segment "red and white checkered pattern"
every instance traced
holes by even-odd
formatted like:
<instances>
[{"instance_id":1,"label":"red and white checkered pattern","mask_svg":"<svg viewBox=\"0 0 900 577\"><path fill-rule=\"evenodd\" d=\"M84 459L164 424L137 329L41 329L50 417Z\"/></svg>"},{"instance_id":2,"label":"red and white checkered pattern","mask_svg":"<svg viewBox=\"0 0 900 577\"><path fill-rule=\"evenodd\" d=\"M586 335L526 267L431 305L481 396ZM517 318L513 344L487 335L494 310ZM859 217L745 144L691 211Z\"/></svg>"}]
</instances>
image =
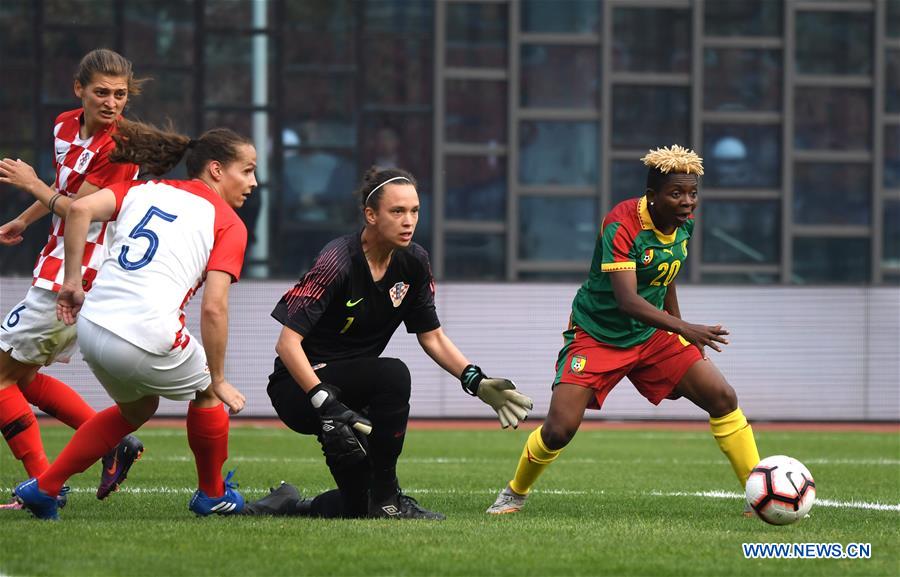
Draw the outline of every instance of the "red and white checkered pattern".
<instances>
[{"instance_id":1,"label":"red and white checkered pattern","mask_svg":"<svg viewBox=\"0 0 900 577\"><path fill-rule=\"evenodd\" d=\"M139 166L128 163L111 163L108 156L116 146L110 135L116 130L113 124L99 131L89 138L83 140L79 135L84 110L80 108L59 114L54 125L54 165L56 170L55 189L64 196L74 196L85 181L102 189L117 182L137 179ZM33 286L58 291L64 276L63 260L64 256L64 221L54 213L47 243L39 255L34 270ZM83 262L84 272L84 290L89 290L105 255L104 243L106 238L107 223L92 223L89 229Z\"/></svg>"}]
</instances>

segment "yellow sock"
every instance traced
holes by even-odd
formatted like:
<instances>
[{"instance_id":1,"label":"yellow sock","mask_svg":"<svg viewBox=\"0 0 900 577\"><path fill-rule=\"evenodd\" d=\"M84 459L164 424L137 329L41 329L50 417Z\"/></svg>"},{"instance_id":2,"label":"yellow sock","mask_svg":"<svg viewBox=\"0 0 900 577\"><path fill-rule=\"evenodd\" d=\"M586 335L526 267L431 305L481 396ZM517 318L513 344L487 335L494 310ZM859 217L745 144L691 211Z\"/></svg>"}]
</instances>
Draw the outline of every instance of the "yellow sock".
<instances>
[{"instance_id":1,"label":"yellow sock","mask_svg":"<svg viewBox=\"0 0 900 577\"><path fill-rule=\"evenodd\" d=\"M556 459L562 449L553 451L547 448L541 437L542 427L538 427L528 437L518 464L514 479L509 484L511 489L518 494L527 494L534 483L546 467Z\"/></svg>"},{"instance_id":2,"label":"yellow sock","mask_svg":"<svg viewBox=\"0 0 900 577\"><path fill-rule=\"evenodd\" d=\"M716 418L710 418L710 427L720 449L728 458L743 488L752 469L760 460L752 429L739 407L732 412L724 416Z\"/></svg>"}]
</instances>

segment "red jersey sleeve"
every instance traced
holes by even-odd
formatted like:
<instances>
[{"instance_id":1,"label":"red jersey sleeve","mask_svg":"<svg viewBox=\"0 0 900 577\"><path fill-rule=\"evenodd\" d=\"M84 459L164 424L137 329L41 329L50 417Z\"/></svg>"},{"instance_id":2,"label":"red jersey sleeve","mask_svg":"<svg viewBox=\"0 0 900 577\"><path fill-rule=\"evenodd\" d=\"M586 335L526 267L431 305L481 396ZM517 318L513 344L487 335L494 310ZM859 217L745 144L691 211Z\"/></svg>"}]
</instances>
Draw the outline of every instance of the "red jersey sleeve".
<instances>
[{"instance_id":1,"label":"red jersey sleeve","mask_svg":"<svg viewBox=\"0 0 900 577\"><path fill-rule=\"evenodd\" d=\"M121 181L106 187L111 191L112 191L116 199L116 205L113 213L109 220L111 221L116 220L121 209L122 203L126 195L127 195L131 188L138 185L145 184L141 181Z\"/></svg>"},{"instance_id":2,"label":"red jersey sleeve","mask_svg":"<svg viewBox=\"0 0 900 577\"><path fill-rule=\"evenodd\" d=\"M109 160L109 156L115 146L115 142L111 140L106 144L104 144L94 157L89 171L85 177L85 181L90 183L102 189L108 187L112 184L123 181L132 181L138 176L138 166L131 163L114 163Z\"/></svg>"},{"instance_id":3,"label":"red jersey sleeve","mask_svg":"<svg viewBox=\"0 0 900 577\"><path fill-rule=\"evenodd\" d=\"M234 283L239 280L242 269L248 236L246 227L232 210L228 217L221 219L217 218L214 242L207 266L207 270L215 270L225 272L231 275Z\"/></svg>"},{"instance_id":4,"label":"red jersey sleeve","mask_svg":"<svg viewBox=\"0 0 900 577\"><path fill-rule=\"evenodd\" d=\"M636 270L636 263L633 255L634 237L621 222L612 222L605 225L602 234L602 252L601 271L610 272L624 270Z\"/></svg>"}]
</instances>

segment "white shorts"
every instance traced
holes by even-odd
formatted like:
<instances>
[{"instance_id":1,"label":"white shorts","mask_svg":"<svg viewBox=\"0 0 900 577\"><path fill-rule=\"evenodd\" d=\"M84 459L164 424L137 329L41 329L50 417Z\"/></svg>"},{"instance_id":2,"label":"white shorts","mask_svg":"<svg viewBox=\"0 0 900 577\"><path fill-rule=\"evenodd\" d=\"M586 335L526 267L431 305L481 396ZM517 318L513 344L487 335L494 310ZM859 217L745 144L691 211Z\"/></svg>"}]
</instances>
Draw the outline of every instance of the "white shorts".
<instances>
[{"instance_id":1,"label":"white shorts","mask_svg":"<svg viewBox=\"0 0 900 577\"><path fill-rule=\"evenodd\" d=\"M132 402L147 396L159 396L174 400L193 400L198 392L204 390L212 383L204 350L193 337L183 349L178 347L163 355L152 354L123 339L112 332L80 316L77 321L78 341L83 358L113 400L122 403Z\"/></svg>"},{"instance_id":2,"label":"white shorts","mask_svg":"<svg viewBox=\"0 0 900 577\"><path fill-rule=\"evenodd\" d=\"M47 366L55 362L69 362L76 349L76 327L66 325L56 317L56 306L57 294L53 291L31 286L22 300L5 316L0 324L0 349L9 352L13 359L26 364Z\"/></svg>"}]
</instances>

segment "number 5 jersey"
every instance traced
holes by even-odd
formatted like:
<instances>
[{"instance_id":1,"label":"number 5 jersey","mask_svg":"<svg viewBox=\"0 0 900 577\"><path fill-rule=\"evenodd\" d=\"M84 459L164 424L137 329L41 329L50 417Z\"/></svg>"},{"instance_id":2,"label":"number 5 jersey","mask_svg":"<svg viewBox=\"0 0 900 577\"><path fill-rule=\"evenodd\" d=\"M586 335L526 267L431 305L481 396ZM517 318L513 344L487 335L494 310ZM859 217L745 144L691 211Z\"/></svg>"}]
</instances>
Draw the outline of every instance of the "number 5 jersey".
<instances>
[{"instance_id":1,"label":"number 5 jersey","mask_svg":"<svg viewBox=\"0 0 900 577\"><path fill-rule=\"evenodd\" d=\"M185 326L184 307L206 278L207 270L225 271L236 282L240 277L247 240L246 227L231 207L205 183L199 180L181 181L161 180L157 181L119 183L109 187L116 197L116 208L110 220L118 221L114 233L108 241L107 256L79 314L150 353L163 354L177 347L185 347L191 338Z\"/></svg>"}]
</instances>

